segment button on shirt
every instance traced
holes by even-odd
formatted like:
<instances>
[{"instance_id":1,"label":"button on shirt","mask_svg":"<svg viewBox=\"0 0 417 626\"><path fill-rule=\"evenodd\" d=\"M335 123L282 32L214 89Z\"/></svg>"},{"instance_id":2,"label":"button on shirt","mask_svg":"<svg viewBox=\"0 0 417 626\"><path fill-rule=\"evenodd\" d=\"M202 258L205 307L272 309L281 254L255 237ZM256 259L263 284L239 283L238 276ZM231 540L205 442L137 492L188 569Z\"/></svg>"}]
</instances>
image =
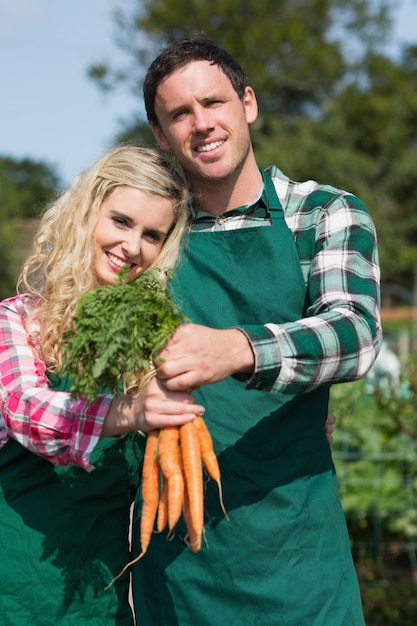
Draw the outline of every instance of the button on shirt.
<instances>
[{"instance_id":1,"label":"button on shirt","mask_svg":"<svg viewBox=\"0 0 417 626\"><path fill-rule=\"evenodd\" d=\"M262 187L253 202L248 205L231 210L218 216L214 216L204 211L196 211L192 227L192 231L210 231L214 232L224 230L231 230L241 228L260 226L265 226L265 221L268 217L268 212L263 195L263 187Z\"/></svg>"}]
</instances>

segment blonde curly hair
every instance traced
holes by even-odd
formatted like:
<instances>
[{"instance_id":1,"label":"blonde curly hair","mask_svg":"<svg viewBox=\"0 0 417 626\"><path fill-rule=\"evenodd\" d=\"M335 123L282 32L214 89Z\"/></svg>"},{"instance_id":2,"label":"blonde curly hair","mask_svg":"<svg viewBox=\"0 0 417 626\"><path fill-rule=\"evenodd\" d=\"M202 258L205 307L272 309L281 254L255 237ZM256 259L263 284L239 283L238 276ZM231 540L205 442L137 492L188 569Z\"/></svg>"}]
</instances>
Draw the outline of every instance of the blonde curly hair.
<instances>
[{"instance_id":1,"label":"blonde curly hair","mask_svg":"<svg viewBox=\"0 0 417 626\"><path fill-rule=\"evenodd\" d=\"M66 191L47 206L33 241L32 253L24 264L18 282L18 292L30 294L34 303L34 309L27 321L28 333L34 345L38 345L49 371L58 372L62 365L63 334L72 326L77 303L81 295L98 286L93 266L94 250L93 236L101 205L116 187L125 186L136 188L145 193L172 199L175 219L173 226L153 266L165 271L174 268L178 258L181 242L188 226L190 214L190 195L182 179L161 154L154 149L125 145L110 150L91 167L80 174ZM40 331L34 330L33 320Z\"/></svg>"}]
</instances>

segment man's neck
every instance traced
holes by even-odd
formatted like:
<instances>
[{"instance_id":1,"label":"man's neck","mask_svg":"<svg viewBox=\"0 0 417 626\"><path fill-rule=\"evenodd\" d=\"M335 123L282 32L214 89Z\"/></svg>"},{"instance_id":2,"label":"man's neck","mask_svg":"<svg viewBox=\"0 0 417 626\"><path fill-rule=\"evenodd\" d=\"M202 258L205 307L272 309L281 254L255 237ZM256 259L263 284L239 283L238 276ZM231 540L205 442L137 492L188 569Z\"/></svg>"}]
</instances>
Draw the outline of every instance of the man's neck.
<instances>
[{"instance_id":1,"label":"man's neck","mask_svg":"<svg viewBox=\"0 0 417 626\"><path fill-rule=\"evenodd\" d=\"M216 216L241 206L245 206L253 202L258 194L262 184L262 177L255 160L249 166L234 174L225 179L220 180L200 179L191 181L192 190L195 198L196 208Z\"/></svg>"}]
</instances>

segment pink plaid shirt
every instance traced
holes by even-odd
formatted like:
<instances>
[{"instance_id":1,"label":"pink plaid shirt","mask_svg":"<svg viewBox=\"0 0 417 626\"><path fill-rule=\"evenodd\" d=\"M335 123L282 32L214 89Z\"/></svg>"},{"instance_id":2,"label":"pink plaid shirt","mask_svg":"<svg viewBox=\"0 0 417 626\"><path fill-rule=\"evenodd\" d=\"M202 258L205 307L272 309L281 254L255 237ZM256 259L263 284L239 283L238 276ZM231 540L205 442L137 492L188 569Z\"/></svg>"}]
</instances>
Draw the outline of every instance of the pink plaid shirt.
<instances>
[{"instance_id":1,"label":"pink plaid shirt","mask_svg":"<svg viewBox=\"0 0 417 626\"><path fill-rule=\"evenodd\" d=\"M99 439L106 413L113 398L111 394L99 396L96 402L88 406L84 400L73 401L68 392L51 390L44 363L36 357L29 344L24 322L32 308L31 296L19 295L0 302L0 448L12 437L32 452L42 456L56 465L77 465L91 471L90 456Z\"/></svg>"}]
</instances>

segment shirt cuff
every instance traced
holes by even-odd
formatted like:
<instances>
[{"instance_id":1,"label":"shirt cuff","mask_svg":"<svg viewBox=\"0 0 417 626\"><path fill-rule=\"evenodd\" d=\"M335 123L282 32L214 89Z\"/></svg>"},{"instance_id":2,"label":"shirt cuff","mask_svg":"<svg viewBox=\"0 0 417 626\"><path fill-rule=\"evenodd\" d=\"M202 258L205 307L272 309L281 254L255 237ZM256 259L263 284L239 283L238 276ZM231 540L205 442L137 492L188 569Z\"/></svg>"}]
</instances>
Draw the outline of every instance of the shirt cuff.
<instances>
[{"instance_id":1,"label":"shirt cuff","mask_svg":"<svg viewBox=\"0 0 417 626\"><path fill-rule=\"evenodd\" d=\"M105 394L99 396L95 402L89 404L82 398L74 401L70 400L67 406L68 413L73 415L73 425L71 449L71 463L75 463L90 472L94 467L90 462L90 457L92 452L100 439L105 417L109 409L111 403L114 397L112 394Z\"/></svg>"},{"instance_id":2,"label":"shirt cuff","mask_svg":"<svg viewBox=\"0 0 417 626\"><path fill-rule=\"evenodd\" d=\"M281 353L277 339L270 329L262 325L250 325L236 327L246 335L253 352L255 363L252 375L237 374L233 377L238 380L246 383L246 388L267 391L271 391L279 375L281 367Z\"/></svg>"}]
</instances>

